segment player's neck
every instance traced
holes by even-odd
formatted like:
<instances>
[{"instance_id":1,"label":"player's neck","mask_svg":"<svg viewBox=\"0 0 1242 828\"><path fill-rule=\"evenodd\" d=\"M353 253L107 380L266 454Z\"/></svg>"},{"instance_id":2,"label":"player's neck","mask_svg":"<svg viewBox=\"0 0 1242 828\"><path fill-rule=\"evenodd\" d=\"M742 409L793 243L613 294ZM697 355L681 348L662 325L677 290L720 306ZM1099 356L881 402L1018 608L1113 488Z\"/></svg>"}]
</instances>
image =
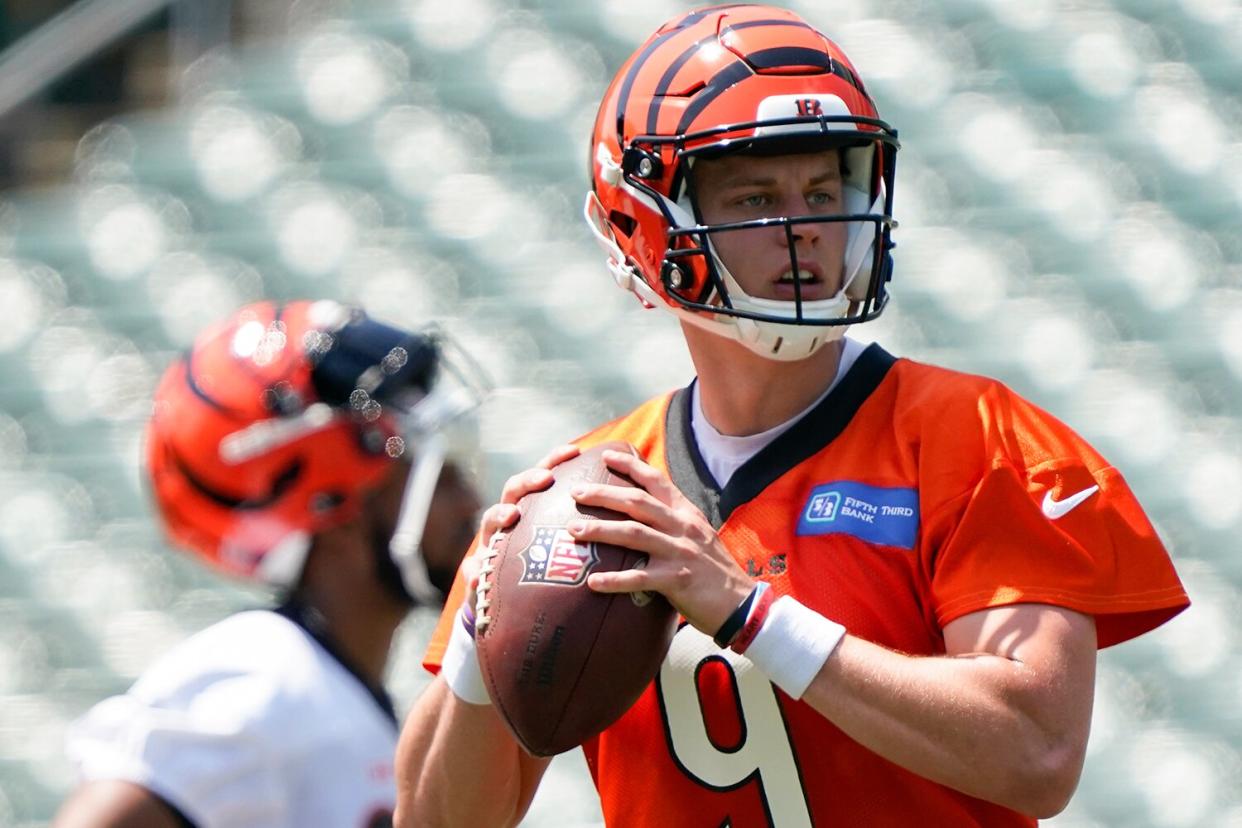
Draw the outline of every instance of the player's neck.
<instances>
[{"instance_id":1,"label":"player's neck","mask_svg":"<svg viewBox=\"0 0 1242 828\"><path fill-rule=\"evenodd\" d=\"M360 613L340 612L331 623L331 635L341 650L342 656L350 661L368 683L375 687L382 685L395 631L404 614L389 613L377 618L366 618L378 614L375 610L368 612L364 610Z\"/></svg>"},{"instance_id":2,"label":"player's neck","mask_svg":"<svg viewBox=\"0 0 1242 828\"><path fill-rule=\"evenodd\" d=\"M347 584L335 573L335 580L305 579L297 598L323 617L324 632L344 660L371 686L381 687L394 634L407 612L407 608L398 604L377 581L373 584Z\"/></svg>"},{"instance_id":3,"label":"player's neck","mask_svg":"<svg viewBox=\"0 0 1242 828\"><path fill-rule=\"evenodd\" d=\"M835 377L842 349L841 340L828 344L806 359L794 362L773 361L757 354L737 342L683 323L683 329L698 378L703 411L711 425L723 434L737 436L756 434L779 425L803 411L826 390Z\"/></svg>"}]
</instances>

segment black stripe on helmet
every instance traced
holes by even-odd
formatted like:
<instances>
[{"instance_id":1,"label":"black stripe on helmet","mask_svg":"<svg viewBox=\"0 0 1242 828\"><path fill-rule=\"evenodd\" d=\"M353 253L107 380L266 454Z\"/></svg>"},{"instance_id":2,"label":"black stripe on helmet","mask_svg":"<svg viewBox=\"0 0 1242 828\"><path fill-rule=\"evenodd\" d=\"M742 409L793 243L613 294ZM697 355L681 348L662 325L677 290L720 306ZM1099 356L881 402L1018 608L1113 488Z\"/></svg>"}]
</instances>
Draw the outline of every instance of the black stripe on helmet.
<instances>
[{"instance_id":1,"label":"black stripe on helmet","mask_svg":"<svg viewBox=\"0 0 1242 828\"><path fill-rule=\"evenodd\" d=\"M617 117L617 136L619 145L624 146L624 118L632 88L638 73L656 50L665 42L685 29L699 22L711 14L727 9L749 6L753 4L741 3L719 5L697 10L686 15L674 27L655 38L634 61L626 75L618 92ZM745 24L738 24L738 28Z\"/></svg>"},{"instance_id":2,"label":"black stripe on helmet","mask_svg":"<svg viewBox=\"0 0 1242 828\"><path fill-rule=\"evenodd\" d=\"M805 61L806 57L813 56L827 63L827 71L847 81L865 97L870 99L862 85L848 68L826 55L815 50L799 48L786 48L782 49L766 50L749 55L718 73L694 99L684 112L675 132L680 135L686 133L696 117L721 94L737 83L754 74L747 61L754 61L756 55L761 55L771 52L796 52L799 63L795 61L794 65L808 65ZM791 65L788 63L778 63L774 66Z\"/></svg>"},{"instance_id":3,"label":"black stripe on helmet","mask_svg":"<svg viewBox=\"0 0 1242 828\"><path fill-rule=\"evenodd\" d=\"M178 470L184 478L197 492L221 507L236 510L257 510L269 507L282 497L294 484L302 473L302 461L296 459L275 475L269 492L261 496L249 498L239 498L215 489L197 477L179 455L169 445L168 452Z\"/></svg>"},{"instance_id":4,"label":"black stripe on helmet","mask_svg":"<svg viewBox=\"0 0 1242 828\"><path fill-rule=\"evenodd\" d=\"M832 61L831 72L847 81L852 86L870 102L870 97L862 83L850 69L839 61Z\"/></svg>"},{"instance_id":5,"label":"black stripe on helmet","mask_svg":"<svg viewBox=\"0 0 1242 828\"><path fill-rule=\"evenodd\" d=\"M638 74L652 54L670 38L680 33L681 28L668 31L654 39L639 55L630 67L618 93L616 119L617 139L620 146L624 147L624 128L625 114L633 85Z\"/></svg>"},{"instance_id":6,"label":"black stripe on helmet","mask_svg":"<svg viewBox=\"0 0 1242 828\"><path fill-rule=\"evenodd\" d=\"M778 47L751 52L744 58L750 65L760 70L778 69L788 67L814 67L822 71L831 72L835 62L825 52L805 47Z\"/></svg>"},{"instance_id":7,"label":"black stripe on helmet","mask_svg":"<svg viewBox=\"0 0 1242 828\"><path fill-rule=\"evenodd\" d=\"M658 118L663 99L676 75L685 64L705 45L716 40L717 36L713 34L696 42L673 61L659 80L649 105L646 129L648 134L655 134L658 127Z\"/></svg>"},{"instance_id":8,"label":"black stripe on helmet","mask_svg":"<svg viewBox=\"0 0 1242 828\"><path fill-rule=\"evenodd\" d=\"M214 409L236 419L248 419L246 414L219 401L206 392L197 382L192 362L193 358L193 351L186 353L182 361L184 369L184 377L186 385L195 396Z\"/></svg>"},{"instance_id":9,"label":"black stripe on helmet","mask_svg":"<svg viewBox=\"0 0 1242 828\"><path fill-rule=\"evenodd\" d=\"M778 26L795 27L813 30L809 25L798 21L775 19L764 19L740 22L727 27L720 32L701 39L687 49L672 62L658 83L649 106L646 129L647 134L656 134L658 127L658 118L662 100L681 68L706 44L718 41L719 37L730 31L765 26Z\"/></svg>"},{"instance_id":10,"label":"black stripe on helmet","mask_svg":"<svg viewBox=\"0 0 1242 828\"><path fill-rule=\"evenodd\" d=\"M762 19L760 20L744 21L728 25L719 31L719 35L723 36L731 31L769 25L802 28L818 33L813 27L802 21L786 19Z\"/></svg>"},{"instance_id":11,"label":"black stripe on helmet","mask_svg":"<svg viewBox=\"0 0 1242 828\"><path fill-rule=\"evenodd\" d=\"M754 74L748 65L741 61L737 61L715 75L700 93L696 95L684 112L676 130L676 134L684 134L697 116L721 94L737 83Z\"/></svg>"}]
</instances>

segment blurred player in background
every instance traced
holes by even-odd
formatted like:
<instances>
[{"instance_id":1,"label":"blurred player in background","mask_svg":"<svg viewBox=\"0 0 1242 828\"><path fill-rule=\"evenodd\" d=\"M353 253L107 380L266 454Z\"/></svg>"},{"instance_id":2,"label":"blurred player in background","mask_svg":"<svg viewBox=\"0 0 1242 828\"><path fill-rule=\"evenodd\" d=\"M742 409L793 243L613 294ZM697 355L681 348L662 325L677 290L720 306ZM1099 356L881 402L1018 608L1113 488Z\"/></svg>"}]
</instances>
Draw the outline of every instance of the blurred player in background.
<instances>
[{"instance_id":1,"label":"blurred player in background","mask_svg":"<svg viewBox=\"0 0 1242 828\"><path fill-rule=\"evenodd\" d=\"M75 725L67 746L84 782L56 817L56 826L379 826L391 824L394 795L392 758L399 725L382 681L394 632L414 604L440 604L476 528L479 501L465 470L446 458L446 429L478 399L453 378L470 376L437 333L408 333L335 302L250 305L205 333L166 372L157 390L148 433L147 471L163 527L173 542L226 571L275 587L285 598L277 609L236 614L197 634L157 661L126 694L101 701Z\"/></svg>"},{"instance_id":2,"label":"blurred player in background","mask_svg":"<svg viewBox=\"0 0 1242 828\"><path fill-rule=\"evenodd\" d=\"M1096 651L1153 629L1189 604L1166 552L1120 474L1070 429L995 381L912 362L843 336L847 326L875 319L888 301L896 134L879 116L856 70L837 47L796 15L772 7L728 5L688 13L663 25L620 70L601 103L591 149L592 188L586 211L618 284L679 318L698 377L690 387L656 399L578 441L629 440L646 461L607 453L606 462L642 488L589 486L574 494L583 504L613 508L631 519L571 525L581 543L609 542L649 553L646 569L590 575L590 587L605 592L659 590L686 619L656 680L630 711L584 748L608 826L1028 825L1065 807L1081 772L1091 717ZM521 819L547 763L522 753L488 703L467 625L456 620L480 561L472 556L425 661L440 673L408 718L397 758L400 825L509 825ZM484 512L482 539L516 521L518 497L550 485L547 467L574 453L572 446L506 483L501 502Z\"/></svg>"}]
</instances>

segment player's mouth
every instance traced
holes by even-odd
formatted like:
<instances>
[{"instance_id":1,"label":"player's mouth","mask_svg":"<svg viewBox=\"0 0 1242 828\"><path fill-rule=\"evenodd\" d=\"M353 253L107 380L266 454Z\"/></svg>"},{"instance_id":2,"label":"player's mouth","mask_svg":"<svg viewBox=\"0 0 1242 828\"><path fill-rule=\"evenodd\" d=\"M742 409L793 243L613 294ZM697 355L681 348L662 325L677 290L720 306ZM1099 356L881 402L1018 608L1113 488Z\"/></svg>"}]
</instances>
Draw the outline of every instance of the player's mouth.
<instances>
[{"instance_id":1,"label":"player's mouth","mask_svg":"<svg viewBox=\"0 0 1242 828\"><path fill-rule=\"evenodd\" d=\"M797 299L799 292L803 301L810 301L827 298L827 288L824 281L821 268L813 262L799 261L797 271L787 267L773 281L774 298L791 301Z\"/></svg>"}]
</instances>

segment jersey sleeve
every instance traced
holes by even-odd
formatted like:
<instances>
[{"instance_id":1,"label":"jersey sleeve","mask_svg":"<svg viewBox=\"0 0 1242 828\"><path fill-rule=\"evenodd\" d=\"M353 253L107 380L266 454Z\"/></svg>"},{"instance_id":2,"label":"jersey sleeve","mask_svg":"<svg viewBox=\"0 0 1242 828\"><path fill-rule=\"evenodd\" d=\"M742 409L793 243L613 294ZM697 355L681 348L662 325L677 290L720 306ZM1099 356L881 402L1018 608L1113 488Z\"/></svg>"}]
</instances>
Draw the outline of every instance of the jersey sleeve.
<instances>
[{"instance_id":1,"label":"jersey sleeve","mask_svg":"<svg viewBox=\"0 0 1242 828\"><path fill-rule=\"evenodd\" d=\"M188 688L185 698L145 698L132 692L101 701L70 727L66 750L83 781L118 780L135 783L160 796L199 828L222 826L265 826L282 824L286 812L279 764L264 746L278 735L265 733L254 721L256 709L265 705L268 689L248 675L215 683L208 689Z\"/></svg>"},{"instance_id":2,"label":"jersey sleeve","mask_svg":"<svg viewBox=\"0 0 1242 828\"><path fill-rule=\"evenodd\" d=\"M934 493L933 511L926 516L922 555L931 586L932 605L940 626L977 610L1019 603L1048 603L1095 616L1100 648L1121 642L1158 627L1190 604L1164 546L1123 477L1066 425L997 384L984 393L961 421L950 416L944 421L953 433L928 450L931 455L952 453L933 467L943 470L924 487Z\"/></svg>"},{"instance_id":3,"label":"jersey sleeve","mask_svg":"<svg viewBox=\"0 0 1242 828\"><path fill-rule=\"evenodd\" d=\"M424 652L422 663L424 668L434 674L438 674L452 629L452 625L465 596L465 581L460 566L436 626ZM478 545L477 537L464 557L462 562L476 553Z\"/></svg>"}]
</instances>

